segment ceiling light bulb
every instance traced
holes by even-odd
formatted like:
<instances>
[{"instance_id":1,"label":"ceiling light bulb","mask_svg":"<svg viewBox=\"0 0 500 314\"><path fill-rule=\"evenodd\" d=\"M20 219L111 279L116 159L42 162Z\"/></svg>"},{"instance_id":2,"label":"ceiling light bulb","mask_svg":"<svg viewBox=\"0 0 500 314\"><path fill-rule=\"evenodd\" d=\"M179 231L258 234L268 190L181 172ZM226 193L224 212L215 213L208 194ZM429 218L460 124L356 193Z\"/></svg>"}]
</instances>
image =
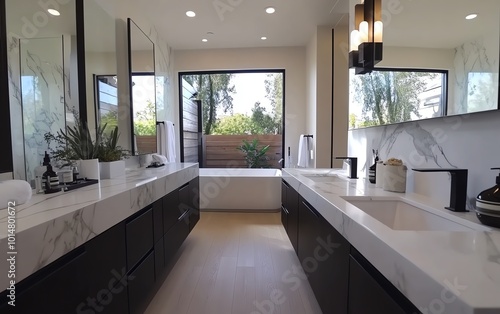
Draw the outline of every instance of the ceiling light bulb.
<instances>
[{"instance_id":1,"label":"ceiling light bulb","mask_svg":"<svg viewBox=\"0 0 500 314\"><path fill-rule=\"evenodd\" d=\"M193 11L187 11L186 14L186 16L191 17L195 17L196 15L197 14Z\"/></svg>"},{"instance_id":2,"label":"ceiling light bulb","mask_svg":"<svg viewBox=\"0 0 500 314\"><path fill-rule=\"evenodd\" d=\"M54 9L48 9L48 11L47 9L48 13L54 16L60 16L60 12Z\"/></svg>"},{"instance_id":3,"label":"ceiling light bulb","mask_svg":"<svg viewBox=\"0 0 500 314\"><path fill-rule=\"evenodd\" d=\"M267 7L266 9L266 13L271 14L275 13L275 11L276 11L274 7Z\"/></svg>"},{"instance_id":4,"label":"ceiling light bulb","mask_svg":"<svg viewBox=\"0 0 500 314\"><path fill-rule=\"evenodd\" d=\"M474 14L470 14L465 17L467 20L471 20L476 18L477 16L477 14L473 13Z\"/></svg>"},{"instance_id":5,"label":"ceiling light bulb","mask_svg":"<svg viewBox=\"0 0 500 314\"><path fill-rule=\"evenodd\" d=\"M202 42L208 42L208 39L204 38L203 40L202 38Z\"/></svg>"},{"instance_id":6,"label":"ceiling light bulb","mask_svg":"<svg viewBox=\"0 0 500 314\"><path fill-rule=\"evenodd\" d=\"M263 36L262 38L261 36L261 40L267 40L267 37Z\"/></svg>"}]
</instances>

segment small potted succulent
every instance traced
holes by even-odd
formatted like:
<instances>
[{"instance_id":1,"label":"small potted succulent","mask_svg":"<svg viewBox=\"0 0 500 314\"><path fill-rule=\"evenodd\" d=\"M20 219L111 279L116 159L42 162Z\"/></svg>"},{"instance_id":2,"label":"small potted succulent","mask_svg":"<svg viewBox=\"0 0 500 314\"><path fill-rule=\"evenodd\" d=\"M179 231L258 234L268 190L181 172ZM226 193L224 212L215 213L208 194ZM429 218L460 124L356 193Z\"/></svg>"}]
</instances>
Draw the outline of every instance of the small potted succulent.
<instances>
[{"instance_id":1,"label":"small potted succulent","mask_svg":"<svg viewBox=\"0 0 500 314\"><path fill-rule=\"evenodd\" d=\"M128 156L127 151L118 146L118 141L119 135L117 126L116 125L109 135L104 134L102 140L98 149L97 158L99 159L100 171L100 175L101 179L110 179L118 177L125 175L125 161L122 159Z\"/></svg>"}]
</instances>

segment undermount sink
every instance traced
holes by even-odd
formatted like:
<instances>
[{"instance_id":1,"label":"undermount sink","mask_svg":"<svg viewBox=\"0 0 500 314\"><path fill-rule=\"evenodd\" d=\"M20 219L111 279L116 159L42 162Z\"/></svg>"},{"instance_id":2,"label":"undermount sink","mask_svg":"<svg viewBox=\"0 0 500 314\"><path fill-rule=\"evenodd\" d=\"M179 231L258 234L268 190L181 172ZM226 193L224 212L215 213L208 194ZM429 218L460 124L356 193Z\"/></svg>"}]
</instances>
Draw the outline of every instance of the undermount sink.
<instances>
[{"instance_id":1,"label":"undermount sink","mask_svg":"<svg viewBox=\"0 0 500 314\"><path fill-rule=\"evenodd\" d=\"M303 174L303 176L312 180L312 181L319 182L344 182L347 180L340 177L336 174L326 173L320 174L322 173L311 173L309 174Z\"/></svg>"},{"instance_id":2,"label":"undermount sink","mask_svg":"<svg viewBox=\"0 0 500 314\"><path fill-rule=\"evenodd\" d=\"M432 231L474 231L475 229L445 218L410 204L402 200L376 200L368 198L358 199L354 199L350 197L343 198L348 202L377 220L394 230Z\"/></svg>"}]
</instances>

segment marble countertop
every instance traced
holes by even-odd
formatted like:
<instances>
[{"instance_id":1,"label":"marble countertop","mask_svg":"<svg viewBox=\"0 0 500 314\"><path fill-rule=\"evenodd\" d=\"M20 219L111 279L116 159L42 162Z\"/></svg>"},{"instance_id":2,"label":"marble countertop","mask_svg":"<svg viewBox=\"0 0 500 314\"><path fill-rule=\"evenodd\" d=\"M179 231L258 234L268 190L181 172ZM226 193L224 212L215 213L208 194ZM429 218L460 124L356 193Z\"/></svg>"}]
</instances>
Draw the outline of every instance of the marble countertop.
<instances>
[{"instance_id":1,"label":"marble countertop","mask_svg":"<svg viewBox=\"0 0 500 314\"><path fill-rule=\"evenodd\" d=\"M326 169L283 169L283 178L295 189L337 230L358 250L423 313L443 313L458 314L475 313L487 314L500 313L500 229L491 228L481 225L473 213L454 213L436 206L432 201L416 194L387 192L369 183L367 179L347 179L344 175L346 171ZM341 196L358 196L399 198L420 205L433 208L437 214L471 228L471 231L427 231L393 230L348 202ZM346 179L329 182L316 182L303 174L322 174L333 173Z\"/></svg>"},{"instance_id":2,"label":"marble countertop","mask_svg":"<svg viewBox=\"0 0 500 314\"><path fill-rule=\"evenodd\" d=\"M16 281L18 282L77 247L103 232L199 175L198 163L174 163L160 168L127 170L126 176L114 179L102 180L97 184L66 192L61 192L49 195L35 194L26 204L15 206L16 218ZM0 287L7 287L7 251L7 241L8 213L6 209L0 211L0 247L2 254L0 261L0 269L6 272L0 276Z\"/></svg>"}]
</instances>

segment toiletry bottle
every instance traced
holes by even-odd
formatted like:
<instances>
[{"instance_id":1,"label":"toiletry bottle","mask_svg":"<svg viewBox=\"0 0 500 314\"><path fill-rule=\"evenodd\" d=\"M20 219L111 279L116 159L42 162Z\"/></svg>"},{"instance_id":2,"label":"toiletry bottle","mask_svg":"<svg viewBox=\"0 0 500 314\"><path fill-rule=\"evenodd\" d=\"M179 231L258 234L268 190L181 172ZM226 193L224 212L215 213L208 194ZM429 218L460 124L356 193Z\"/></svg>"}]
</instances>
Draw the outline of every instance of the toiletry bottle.
<instances>
[{"instance_id":1,"label":"toiletry bottle","mask_svg":"<svg viewBox=\"0 0 500 314\"><path fill-rule=\"evenodd\" d=\"M45 150L45 155L43 160L43 164L36 167L34 171L35 181L35 185L36 193L42 193L44 192L44 188L45 186L42 178L44 173L47 171L47 165L50 164L50 159L48 154Z\"/></svg>"},{"instance_id":2,"label":"toiletry bottle","mask_svg":"<svg viewBox=\"0 0 500 314\"><path fill-rule=\"evenodd\" d=\"M43 175L43 176L45 183L45 193L52 193L58 191L59 181L58 175L54 172L51 165L49 165L51 164L47 165L47 170Z\"/></svg>"},{"instance_id":3,"label":"toiletry bottle","mask_svg":"<svg viewBox=\"0 0 500 314\"><path fill-rule=\"evenodd\" d=\"M369 167L369 179L370 183L375 184L376 182L376 174L377 162L379 161L378 150L372 149L374 150L372 150L375 157L373 165Z\"/></svg>"},{"instance_id":4,"label":"toiletry bottle","mask_svg":"<svg viewBox=\"0 0 500 314\"><path fill-rule=\"evenodd\" d=\"M496 185L488 189L483 191L477 196L476 201L476 214L479 220L484 224L496 227L500 227L500 175L496 177ZM493 170L500 170L500 168L490 168Z\"/></svg>"}]
</instances>

